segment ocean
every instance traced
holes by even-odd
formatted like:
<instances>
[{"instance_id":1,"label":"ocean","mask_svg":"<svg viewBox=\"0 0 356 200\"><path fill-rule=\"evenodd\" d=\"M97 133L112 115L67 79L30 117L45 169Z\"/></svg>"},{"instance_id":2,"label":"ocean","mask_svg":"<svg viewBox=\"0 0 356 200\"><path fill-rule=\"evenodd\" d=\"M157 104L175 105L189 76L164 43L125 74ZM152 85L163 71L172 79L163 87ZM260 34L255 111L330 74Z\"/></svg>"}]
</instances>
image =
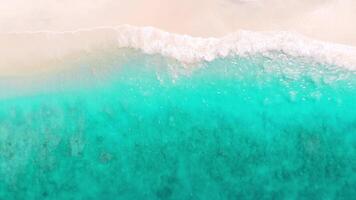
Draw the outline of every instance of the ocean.
<instances>
[{"instance_id":1,"label":"ocean","mask_svg":"<svg viewBox=\"0 0 356 200\"><path fill-rule=\"evenodd\" d=\"M334 52L337 46L312 42L296 42L296 36L270 34L252 42L244 37L253 33L233 36L234 40L193 38L175 35L172 40L170 33L162 33L150 28L137 36L123 37L123 33L116 38L122 45L112 49L90 52L75 59L69 58L59 65L63 67L56 72L24 77L0 78L0 199L194 199L353 199L356 195L356 80L355 65L341 57L347 53ZM339 53L338 58L330 58L331 53Z\"/></svg>"}]
</instances>

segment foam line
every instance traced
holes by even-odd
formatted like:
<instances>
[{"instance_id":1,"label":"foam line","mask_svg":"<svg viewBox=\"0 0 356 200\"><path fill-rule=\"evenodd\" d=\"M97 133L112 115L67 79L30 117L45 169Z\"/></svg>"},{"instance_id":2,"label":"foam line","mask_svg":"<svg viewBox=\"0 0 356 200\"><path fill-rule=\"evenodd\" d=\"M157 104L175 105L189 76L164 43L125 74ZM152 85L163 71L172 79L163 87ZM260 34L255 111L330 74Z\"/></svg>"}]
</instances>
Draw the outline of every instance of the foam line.
<instances>
[{"instance_id":1,"label":"foam line","mask_svg":"<svg viewBox=\"0 0 356 200\"><path fill-rule=\"evenodd\" d=\"M52 35L57 40L61 39L62 41L69 37L83 38L94 33L100 33L95 36L90 38L90 40L96 40L97 43L105 42L120 48L132 48L141 50L145 53L150 54L160 54L167 57L173 58L185 63L191 63L205 61L211 61L217 58L221 58L238 55L239 56L253 55L259 53L267 55L272 52L279 52L296 57L310 58L317 62L337 65L346 67L352 70L356 70L356 47L320 41L312 39L296 33L286 32L263 32L241 31L235 32L219 38L213 37L206 38L196 37L171 33L152 27L137 27L129 25L124 25L115 27L97 27L89 29L80 29L72 31L55 32L51 31L13 32L4 34L11 35L41 35L45 35L46 40L50 40ZM67 48L62 45L61 47L48 47L48 49L52 49L56 48L56 51L71 51L87 48L78 43L76 48ZM53 43L48 44L53 46Z\"/></svg>"}]
</instances>

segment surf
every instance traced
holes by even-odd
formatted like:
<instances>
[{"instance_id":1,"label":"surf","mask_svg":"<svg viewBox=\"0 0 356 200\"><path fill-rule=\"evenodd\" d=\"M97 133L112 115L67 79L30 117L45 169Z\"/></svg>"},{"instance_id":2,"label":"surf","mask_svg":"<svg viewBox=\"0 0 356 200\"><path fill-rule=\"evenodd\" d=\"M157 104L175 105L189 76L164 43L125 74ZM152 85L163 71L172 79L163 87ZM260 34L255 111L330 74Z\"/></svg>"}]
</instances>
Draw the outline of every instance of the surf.
<instances>
[{"instance_id":1,"label":"surf","mask_svg":"<svg viewBox=\"0 0 356 200\"><path fill-rule=\"evenodd\" d=\"M64 62L69 59L73 59L97 52L108 52L123 48L137 49L147 54L156 54L174 59L180 62L189 64L206 61L208 62L218 58L238 56L248 56L259 54L269 57L276 54L285 54L294 57L305 58L316 62L336 65L351 70L355 70L356 56L356 52L355 47L344 45L324 42L308 38L297 33L285 32L263 32L241 31L218 38L212 37L208 38L194 37L187 35L182 35L171 33L152 27L138 27L127 25L113 27L96 27L88 29L80 29L72 31L57 32L53 31L15 32L0 34L0 40L2 43L0 51L4 57L0 62L0 67L3 69L1 74L22 74L30 72L50 70L59 64Z\"/></svg>"}]
</instances>

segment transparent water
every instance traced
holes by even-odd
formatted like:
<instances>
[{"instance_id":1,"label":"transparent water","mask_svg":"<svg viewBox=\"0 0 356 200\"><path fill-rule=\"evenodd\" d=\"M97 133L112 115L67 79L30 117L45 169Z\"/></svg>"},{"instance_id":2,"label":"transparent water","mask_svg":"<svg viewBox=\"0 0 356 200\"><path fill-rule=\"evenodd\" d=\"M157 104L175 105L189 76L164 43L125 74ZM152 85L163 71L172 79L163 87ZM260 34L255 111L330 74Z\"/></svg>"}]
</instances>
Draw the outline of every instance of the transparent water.
<instances>
[{"instance_id":1,"label":"transparent water","mask_svg":"<svg viewBox=\"0 0 356 200\"><path fill-rule=\"evenodd\" d=\"M77 70L67 70L37 81L29 80L32 85L24 91L21 87L10 89L4 80L1 91L14 94L3 96L0 101L0 199L163 199L353 199L356 195L356 73L338 67L313 63L306 60L278 55L272 59L261 56L226 58L187 67L182 64L157 56L148 56L135 52L121 60L114 57L82 60L75 63Z\"/></svg>"}]
</instances>

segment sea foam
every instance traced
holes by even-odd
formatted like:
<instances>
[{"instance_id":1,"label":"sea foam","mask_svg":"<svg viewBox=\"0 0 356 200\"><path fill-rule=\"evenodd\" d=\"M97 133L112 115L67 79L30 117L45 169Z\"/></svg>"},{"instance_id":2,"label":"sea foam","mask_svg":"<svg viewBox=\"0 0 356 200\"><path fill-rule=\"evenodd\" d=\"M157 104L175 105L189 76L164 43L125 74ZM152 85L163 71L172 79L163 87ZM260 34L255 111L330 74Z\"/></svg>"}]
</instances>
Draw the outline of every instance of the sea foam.
<instances>
[{"instance_id":1,"label":"sea foam","mask_svg":"<svg viewBox=\"0 0 356 200\"><path fill-rule=\"evenodd\" d=\"M333 64L350 67L355 70L356 58L356 48L349 46L324 42L308 38L297 33L285 32L263 32L241 31L230 34L220 38L211 37L207 38L195 37L170 33L151 27L144 27L142 28L127 25L115 28L117 35L117 39L119 47L131 47L140 49L149 54L160 54L164 56L172 57L183 62L188 62L211 61L219 57L224 57L236 55L241 56L251 55L260 53L266 55L272 52L279 52L296 57L303 57L310 58L318 62Z\"/></svg>"}]
</instances>

